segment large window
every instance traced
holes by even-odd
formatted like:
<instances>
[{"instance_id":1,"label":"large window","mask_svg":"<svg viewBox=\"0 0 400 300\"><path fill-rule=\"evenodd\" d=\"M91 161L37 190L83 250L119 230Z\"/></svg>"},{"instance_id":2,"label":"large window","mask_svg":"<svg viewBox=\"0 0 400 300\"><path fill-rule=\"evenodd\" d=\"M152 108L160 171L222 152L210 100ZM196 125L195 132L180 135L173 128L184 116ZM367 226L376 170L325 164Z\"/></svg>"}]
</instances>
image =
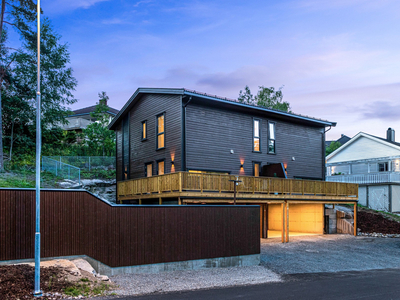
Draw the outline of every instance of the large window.
<instances>
[{"instance_id":1,"label":"large window","mask_svg":"<svg viewBox=\"0 0 400 300\"><path fill-rule=\"evenodd\" d=\"M277 153L276 152L275 135L275 123L273 122L268 122L268 153L273 154Z\"/></svg>"},{"instance_id":2,"label":"large window","mask_svg":"<svg viewBox=\"0 0 400 300\"><path fill-rule=\"evenodd\" d=\"M165 148L165 115L164 113L162 114L157 116L157 145L156 149L160 149Z\"/></svg>"},{"instance_id":3,"label":"large window","mask_svg":"<svg viewBox=\"0 0 400 300\"><path fill-rule=\"evenodd\" d=\"M260 127L260 123L261 123L259 119L253 119L253 151L256 152L261 152Z\"/></svg>"},{"instance_id":4,"label":"large window","mask_svg":"<svg viewBox=\"0 0 400 300\"><path fill-rule=\"evenodd\" d=\"M157 175L161 175L165 174L165 162L164 160L160 160L158 161L157 162Z\"/></svg>"},{"instance_id":5,"label":"large window","mask_svg":"<svg viewBox=\"0 0 400 300\"><path fill-rule=\"evenodd\" d=\"M147 120L146 120L142 122L142 134L141 139L142 141L147 140Z\"/></svg>"},{"instance_id":6,"label":"large window","mask_svg":"<svg viewBox=\"0 0 400 300\"><path fill-rule=\"evenodd\" d=\"M152 177L152 168L153 164L151 163L146 163L145 166L145 177Z\"/></svg>"}]
</instances>

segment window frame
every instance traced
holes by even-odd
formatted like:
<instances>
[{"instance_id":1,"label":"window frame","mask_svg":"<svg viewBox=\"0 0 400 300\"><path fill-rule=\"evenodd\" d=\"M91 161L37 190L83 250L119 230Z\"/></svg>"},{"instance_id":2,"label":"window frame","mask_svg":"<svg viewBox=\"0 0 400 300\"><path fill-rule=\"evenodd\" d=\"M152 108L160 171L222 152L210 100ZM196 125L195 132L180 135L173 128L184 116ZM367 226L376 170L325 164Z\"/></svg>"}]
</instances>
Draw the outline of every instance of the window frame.
<instances>
[{"instance_id":1,"label":"window frame","mask_svg":"<svg viewBox=\"0 0 400 300\"><path fill-rule=\"evenodd\" d=\"M252 148L252 152L257 153L262 153L261 141L262 131L261 129L262 121L260 118L254 118L253 116L252 131ZM255 138L258 138L259 140L259 151L255 150L255 146L254 141ZM255 121L258 121L258 137L255 136Z\"/></svg>"},{"instance_id":2,"label":"window frame","mask_svg":"<svg viewBox=\"0 0 400 300\"><path fill-rule=\"evenodd\" d=\"M141 122L141 141L146 141L147 139L147 131L148 133L147 127L148 129L147 124L147 120L145 120ZM143 130L143 125L145 125L145 130ZM143 137L144 136L146 137Z\"/></svg>"},{"instance_id":3,"label":"window frame","mask_svg":"<svg viewBox=\"0 0 400 300\"><path fill-rule=\"evenodd\" d=\"M251 176L255 177L260 177L261 171L261 163L263 162L259 161L254 161L252 162L253 166L253 170L252 174L254 174ZM255 165L258 164L259 166L259 172L258 176L255 175Z\"/></svg>"},{"instance_id":4,"label":"window frame","mask_svg":"<svg viewBox=\"0 0 400 300\"><path fill-rule=\"evenodd\" d=\"M153 171L153 161L150 162L146 162L144 165L144 174L147 179L148 175L147 177L148 173L147 175L147 166L150 165L151 165L152 175L148 177L153 177L154 176Z\"/></svg>"},{"instance_id":5,"label":"window frame","mask_svg":"<svg viewBox=\"0 0 400 300\"><path fill-rule=\"evenodd\" d=\"M268 121L268 125L267 144L267 153L269 154L276 155L276 122L270 121ZM271 139L270 126L270 124L273 124L274 126L274 139ZM274 141L274 152L271 152L269 147L270 141Z\"/></svg>"},{"instance_id":6,"label":"window frame","mask_svg":"<svg viewBox=\"0 0 400 300\"><path fill-rule=\"evenodd\" d=\"M389 168L389 163L387 162L381 162L379 163L378 164L378 172L388 172ZM383 165L383 171L380 170L380 166Z\"/></svg>"},{"instance_id":7,"label":"window frame","mask_svg":"<svg viewBox=\"0 0 400 300\"><path fill-rule=\"evenodd\" d=\"M166 171L165 158L157 160L156 161L156 168L157 174L155 175L162 175L166 174ZM164 172L163 174L159 174L159 163L160 163L163 162L164 164Z\"/></svg>"},{"instance_id":8,"label":"window frame","mask_svg":"<svg viewBox=\"0 0 400 300\"><path fill-rule=\"evenodd\" d=\"M166 148L166 116L165 112L159 113L161 114L156 115L156 151L161 150ZM164 116L164 131L160 133L158 131L158 119L160 116ZM158 144L158 138L160 135L164 135L164 145L163 147L159 147Z\"/></svg>"}]
</instances>

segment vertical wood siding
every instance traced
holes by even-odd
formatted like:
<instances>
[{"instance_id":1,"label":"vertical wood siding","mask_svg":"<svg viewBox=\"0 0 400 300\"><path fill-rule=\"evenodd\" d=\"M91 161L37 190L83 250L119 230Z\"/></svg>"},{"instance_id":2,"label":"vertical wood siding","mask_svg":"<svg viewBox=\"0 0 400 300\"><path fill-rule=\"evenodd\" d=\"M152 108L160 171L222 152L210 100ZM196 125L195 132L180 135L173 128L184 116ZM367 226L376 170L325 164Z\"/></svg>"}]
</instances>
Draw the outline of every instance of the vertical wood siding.
<instances>
[{"instance_id":1,"label":"vertical wood siding","mask_svg":"<svg viewBox=\"0 0 400 300\"><path fill-rule=\"evenodd\" d=\"M115 267L233 256L256 254L260 253L259 225L259 206L167 206L142 207L134 206L112 206L83 191L41 191L41 257L50 257L80 255L87 255L111 267ZM0 260L30 259L34 257L35 201L35 190L0 190Z\"/></svg>"},{"instance_id":2,"label":"vertical wood siding","mask_svg":"<svg viewBox=\"0 0 400 300\"><path fill-rule=\"evenodd\" d=\"M233 111L191 102L187 107L186 114L186 136L187 158L187 169L205 169L230 171L232 174L253 175L253 161L259 162L263 165L270 163L287 163L288 178L301 177L323 178L324 174L323 169L324 162L323 147L324 128L292 123L272 118L268 118L264 115L252 114L241 111ZM253 153L253 117L261 119L261 153ZM268 121L275 121L276 154L268 154ZM242 170L240 170L241 161L245 162ZM234 154L229 153L232 148ZM292 157L296 158L292 162Z\"/></svg>"}]
</instances>

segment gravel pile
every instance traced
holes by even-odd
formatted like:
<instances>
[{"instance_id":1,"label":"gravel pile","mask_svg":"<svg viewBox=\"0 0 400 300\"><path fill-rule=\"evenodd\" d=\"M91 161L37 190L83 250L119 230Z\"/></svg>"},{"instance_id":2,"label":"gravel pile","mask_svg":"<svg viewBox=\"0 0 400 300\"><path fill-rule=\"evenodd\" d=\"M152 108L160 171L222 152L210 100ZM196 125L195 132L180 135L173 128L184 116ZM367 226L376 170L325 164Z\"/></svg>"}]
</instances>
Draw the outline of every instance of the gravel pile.
<instances>
[{"instance_id":1,"label":"gravel pile","mask_svg":"<svg viewBox=\"0 0 400 300\"><path fill-rule=\"evenodd\" d=\"M112 276L111 280L121 287L113 292L119 295L135 295L167 292L176 291L204 289L219 287L223 287L243 285L258 284L270 282L277 282L281 281L280 276L262 266L253 266L249 267L243 267L223 268L183 271L166 272L157 274L128 274Z\"/></svg>"}]
</instances>

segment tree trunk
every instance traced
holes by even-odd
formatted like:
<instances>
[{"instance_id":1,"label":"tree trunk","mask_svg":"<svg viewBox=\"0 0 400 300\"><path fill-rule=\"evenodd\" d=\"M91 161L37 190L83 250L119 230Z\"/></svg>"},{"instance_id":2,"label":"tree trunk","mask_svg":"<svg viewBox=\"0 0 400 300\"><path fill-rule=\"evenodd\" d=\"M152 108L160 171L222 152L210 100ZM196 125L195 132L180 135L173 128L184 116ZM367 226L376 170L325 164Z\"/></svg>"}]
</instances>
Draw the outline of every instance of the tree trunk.
<instances>
[{"instance_id":1,"label":"tree trunk","mask_svg":"<svg viewBox=\"0 0 400 300\"><path fill-rule=\"evenodd\" d=\"M0 172L4 172L4 163L3 144L3 135L2 118L2 108L1 95L2 97L1 90L2 80L0 80Z\"/></svg>"},{"instance_id":2,"label":"tree trunk","mask_svg":"<svg viewBox=\"0 0 400 300\"><path fill-rule=\"evenodd\" d=\"M14 121L12 122L11 133L10 145L9 158L10 163L12 159L12 155L13 139L13 134L14 124L15 122Z\"/></svg>"}]
</instances>

